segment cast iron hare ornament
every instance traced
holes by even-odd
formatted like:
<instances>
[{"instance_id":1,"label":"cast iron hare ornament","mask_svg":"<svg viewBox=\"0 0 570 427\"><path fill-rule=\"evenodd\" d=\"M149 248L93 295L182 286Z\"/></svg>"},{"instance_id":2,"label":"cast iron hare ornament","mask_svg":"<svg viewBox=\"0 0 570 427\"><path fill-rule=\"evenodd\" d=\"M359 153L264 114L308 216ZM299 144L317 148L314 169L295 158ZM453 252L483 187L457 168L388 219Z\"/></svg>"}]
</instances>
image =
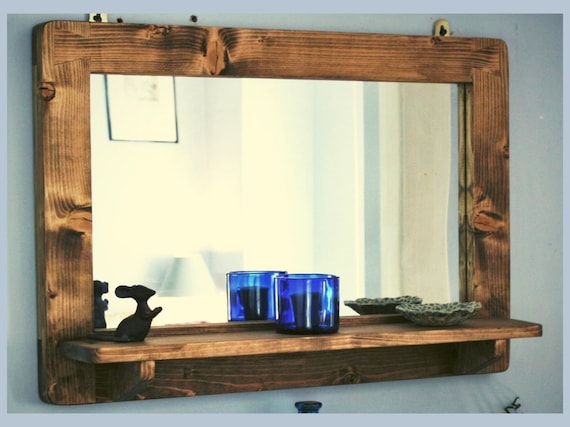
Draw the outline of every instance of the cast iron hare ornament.
<instances>
[{"instance_id":1,"label":"cast iron hare ornament","mask_svg":"<svg viewBox=\"0 0 570 427\"><path fill-rule=\"evenodd\" d=\"M143 341L148 333L153 319L162 311L162 307L157 307L151 310L147 302L147 300L157 292L142 285L127 286L123 285L117 287L115 291L116 296L120 298L133 298L137 303L137 307L135 313L122 320L119 324L115 332L114 336L101 333L95 333L91 335L91 338L102 340L121 342L130 342Z\"/></svg>"}]
</instances>

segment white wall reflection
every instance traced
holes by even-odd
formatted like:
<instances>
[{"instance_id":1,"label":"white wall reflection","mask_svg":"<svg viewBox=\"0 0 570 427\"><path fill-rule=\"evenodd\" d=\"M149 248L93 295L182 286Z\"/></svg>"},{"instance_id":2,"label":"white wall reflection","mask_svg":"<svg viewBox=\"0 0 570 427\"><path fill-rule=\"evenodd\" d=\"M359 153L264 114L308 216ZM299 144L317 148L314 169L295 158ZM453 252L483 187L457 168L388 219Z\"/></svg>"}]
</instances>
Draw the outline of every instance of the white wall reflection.
<instances>
[{"instance_id":1,"label":"white wall reflection","mask_svg":"<svg viewBox=\"0 0 570 427\"><path fill-rule=\"evenodd\" d=\"M448 240L448 229L453 230L451 243L457 240L456 213L456 190L449 187L454 143L452 136L452 88L447 85L403 85L354 82L324 82L289 80L175 78L178 143L115 141L109 139L103 76L93 75L92 82L93 248L94 278L109 282L107 325L113 327L134 310L134 302L113 297L117 285L143 284L158 291L148 304L165 308L152 325L226 320L225 273L235 270L279 270L328 273L340 276L341 315L355 314L341 301L355 298L413 294L437 302L452 300L458 288L454 258L449 259ZM173 258L201 254L216 287L209 295L178 298L161 296L161 288ZM410 104L425 103L419 110L411 111ZM414 92L412 101L407 101L406 92Z\"/></svg>"}]
</instances>

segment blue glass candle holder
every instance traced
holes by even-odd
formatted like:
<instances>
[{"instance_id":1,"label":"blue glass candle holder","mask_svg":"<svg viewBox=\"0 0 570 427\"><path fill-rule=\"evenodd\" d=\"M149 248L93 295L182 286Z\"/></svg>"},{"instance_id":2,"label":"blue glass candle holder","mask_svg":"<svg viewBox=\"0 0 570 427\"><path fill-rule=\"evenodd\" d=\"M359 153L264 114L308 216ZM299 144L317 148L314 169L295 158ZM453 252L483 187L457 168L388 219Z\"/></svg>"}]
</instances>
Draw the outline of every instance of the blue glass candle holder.
<instances>
[{"instance_id":1,"label":"blue glass candle holder","mask_svg":"<svg viewBox=\"0 0 570 427\"><path fill-rule=\"evenodd\" d=\"M327 274L284 274L276 277L277 297L277 311L276 328L279 333L311 334L334 333L338 331L339 325L339 277Z\"/></svg>"},{"instance_id":2,"label":"blue glass candle holder","mask_svg":"<svg viewBox=\"0 0 570 427\"><path fill-rule=\"evenodd\" d=\"M228 317L229 321L266 320L275 320L276 316L276 295L274 279L279 275L286 274L284 271L235 271L227 273Z\"/></svg>"}]
</instances>

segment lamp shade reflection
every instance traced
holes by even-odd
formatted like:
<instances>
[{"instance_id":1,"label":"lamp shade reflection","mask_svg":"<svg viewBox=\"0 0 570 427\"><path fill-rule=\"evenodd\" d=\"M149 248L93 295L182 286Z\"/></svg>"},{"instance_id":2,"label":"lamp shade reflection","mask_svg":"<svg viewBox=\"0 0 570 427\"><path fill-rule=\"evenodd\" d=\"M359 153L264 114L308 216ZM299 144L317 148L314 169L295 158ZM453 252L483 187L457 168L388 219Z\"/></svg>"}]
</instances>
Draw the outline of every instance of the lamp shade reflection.
<instances>
[{"instance_id":1,"label":"lamp shade reflection","mask_svg":"<svg viewBox=\"0 0 570 427\"><path fill-rule=\"evenodd\" d=\"M212 294L216 292L216 288L213 279L207 266L201 254L193 254L186 257L177 257L173 259L166 273L163 282L157 294L162 297L179 296L200 296Z\"/></svg>"}]
</instances>

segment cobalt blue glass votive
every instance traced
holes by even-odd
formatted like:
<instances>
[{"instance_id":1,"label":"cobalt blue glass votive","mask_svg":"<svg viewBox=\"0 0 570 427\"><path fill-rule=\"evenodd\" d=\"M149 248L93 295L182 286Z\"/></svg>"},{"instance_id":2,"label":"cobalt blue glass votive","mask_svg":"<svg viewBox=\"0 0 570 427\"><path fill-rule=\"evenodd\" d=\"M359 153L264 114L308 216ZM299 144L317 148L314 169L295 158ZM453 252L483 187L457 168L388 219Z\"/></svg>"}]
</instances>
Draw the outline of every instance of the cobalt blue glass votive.
<instances>
[{"instance_id":1,"label":"cobalt blue glass votive","mask_svg":"<svg viewBox=\"0 0 570 427\"><path fill-rule=\"evenodd\" d=\"M333 333L338 331L339 325L339 277L327 274L284 274L276 277L277 297L277 312L276 327L278 332L285 333L310 334Z\"/></svg>"},{"instance_id":2,"label":"cobalt blue glass votive","mask_svg":"<svg viewBox=\"0 0 570 427\"><path fill-rule=\"evenodd\" d=\"M274 278L281 274L287 274L283 271L236 271L227 273L228 316L229 321L260 320L275 320L276 316L275 301L276 296Z\"/></svg>"}]
</instances>

